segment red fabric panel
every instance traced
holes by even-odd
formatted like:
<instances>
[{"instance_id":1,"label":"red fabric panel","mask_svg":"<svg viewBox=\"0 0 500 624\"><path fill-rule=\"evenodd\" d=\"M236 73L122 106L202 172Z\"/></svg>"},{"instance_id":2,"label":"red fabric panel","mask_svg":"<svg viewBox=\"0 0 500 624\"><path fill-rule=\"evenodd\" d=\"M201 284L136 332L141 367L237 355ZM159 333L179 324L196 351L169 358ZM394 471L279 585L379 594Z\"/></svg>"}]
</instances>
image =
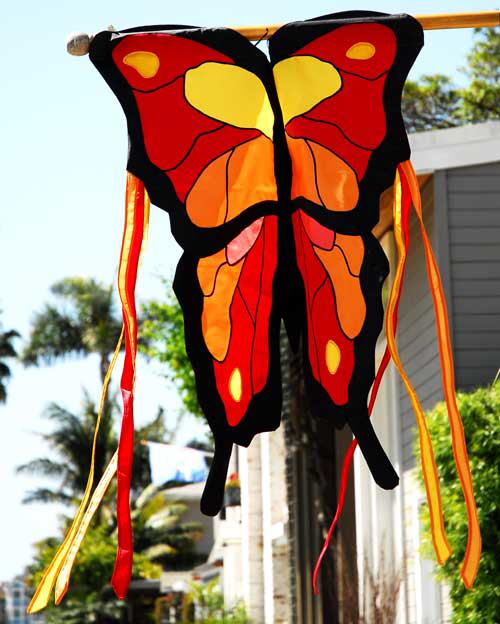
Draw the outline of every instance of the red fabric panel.
<instances>
[{"instance_id":1,"label":"red fabric panel","mask_svg":"<svg viewBox=\"0 0 500 624\"><path fill-rule=\"evenodd\" d=\"M272 304L272 285L277 263L277 216L269 216L264 218L262 229L253 247L248 251L231 306L231 337L227 354L223 362L214 361L214 371L217 387L225 407L228 425L235 426L241 421L254 394L262 390L267 379L269 367L269 320ZM236 402L229 390L231 376L237 368L241 376L241 398Z\"/></svg>"},{"instance_id":2,"label":"red fabric panel","mask_svg":"<svg viewBox=\"0 0 500 624\"><path fill-rule=\"evenodd\" d=\"M308 344L308 355L313 375L328 393L335 405L345 405L348 401L348 389L354 367L354 342L346 337L342 331L337 318L335 297L330 279L316 254L304 228L299 214L295 213L293 219L295 237L297 248L297 261L304 283L306 293ZM327 366L325 354L327 344L331 339L340 349L340 363L335 373L331 374Z\"/></svg>"},{"instance_id":3,"label":"red fabric panel","mask_svg":"<svg viewBox=\"0 0 500 624\"><path fill-rule=\"evenodd\" d=\"M370 79L376 78L388 70L394 61L396 50L396 38L392 30L386 26L379 24L352 24L343 26L316 39L293 54L298 55L310 55L331 63L339 70L343 70ZM371 43L375 48L375 53L371 59L362 60L349 58L345 55L351 47L360 42Z\"/></svg>"},{"instance_id":4,"label":"red fabric panel","mask_svg":"<svg viewBox=\"0 0 500 624\"><path fill-rule=\"evenodd\" d=\"M231 58L201 43L181 37L165 33L149 33L126 36L114 49L112 55L117 67L132 88L138 90L150 91L168 83L181 76L189 69L208 61L212 61L235 64ZM144 78L132 67L122 62L123 58L132 52L150 52L157 55L160 61L159 70L153 78Z\"/></svg>"},{"instance_id":5,"label":"red fabric panel","mask_svg":"<svg viewBox=\"0 0 500 624\"><path fill-rule=\"evenodd\" d=\"M332 123L322 123L318 121L314 121L304 116L299 116L294 119L287 125L286 130L291 137L298 138L304 138L312 140L333 152L350 165L356 174L358 181L362 179L366 170L372 151L355 146L348 140L340 129Z\"/></svg>"}]
</instances>

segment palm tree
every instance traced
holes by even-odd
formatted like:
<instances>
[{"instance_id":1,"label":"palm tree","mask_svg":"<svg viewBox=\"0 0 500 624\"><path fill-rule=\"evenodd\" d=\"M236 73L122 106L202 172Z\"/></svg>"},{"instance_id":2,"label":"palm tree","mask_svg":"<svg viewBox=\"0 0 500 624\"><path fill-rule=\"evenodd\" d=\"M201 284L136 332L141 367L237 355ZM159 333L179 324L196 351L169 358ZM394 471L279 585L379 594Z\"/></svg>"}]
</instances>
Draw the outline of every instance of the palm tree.
<instances>
[{"instance_id":1,"label":"palm tree","mask_svg":"<svg viewBox=\"0 0 500 624\"><path fill-rule=\"evenodd\" d=\"M51 433L39 435L55 453L58 459L41 457L17 467L17 472L41 475L58 480L58 486L54 489L41 487L27 493L23 499L23 503L42 502L57 502L67 504L75 503L85 490L89 467L89 462L97 414L97 406L85 391L80 414L74 414L55 403L51 403L44 412L44 416L53 422L55 426ZM113 428L113 414L117 406L113 398L104 404L101 420L101 425L96 447L95 464L95 482L97 483L116 448L117 440Z\"/></svg>"},{"instance_id":2,"label":"palm tree","mask_svg":"<svg viewBox=\"0 0 500 624\"><path fill-rule=\"evenodd\" d=\"M134 551L142 554L152 561L162 564L169 569L186 568L206 558L196 553L194 549L195 542L203 536L203 529L200 523L182 521L182 517L187 510L187 506L181 502L172 500L168 495L168 490L159 490L156 486L149 484L134 502L131 514L134 532Z\"/></svg>"},{"instance_id":3,"label":"palm tree","mask_svg":"<svg viewBox=\"0 0 500 624\"><path fill-rule=\"evenodd\" d=\"M17 357L17 353L12 343L15 338L19 337L19 333L13 329L5 332L0 332L0 403L6 403L7 394L5 381L9 379L11 375L10 367L3 361L6 358L13 358Z\"/></svg>"},{"instance_id":4,"label":"palm tree","mask_svg":"<svg viewBox=\"0 0 500 624\"><path fill-rule=\"evenodd\" d=\"M56 360L72 355L81 356L96 353L99 357L100 378L104 380L109 365L110 359L120 335L122 324L122 319L116 307L113 295L114 288L103 284L91 278L66 278L52 285L51 291L56 297L57 305L46 304L42 310L35 315L28 343L22 354L21 360L27 366L44 364L51 364Z\"/></svg>"},{"instance_id":5,"label":"palm tree","mask_svg":"<svg viewBox=\"0 0 500 624\"><path fill-rule=\"evenodd\" d=\"M54 423L54 429L49 433L40 435L57 458L40 457L18 467L16 472L39 475L55 479L58 483L56 488L38 488L27 493L23 500L24 503L38 502L71 504L81 497L86 486L97 412L97 405L84 390L81 413L75 414L55 403L50 403L43 415ZM160 408L155 418L143 426L136 429L134 451L134 471L132 481L132 497L134 501L151 482L148 449L140 442L146 439L150 441L165 442L167 433L164 422L164 411ZM117 398L112 396L103 406L100 429L96 447L94 484L98 482L117 447L117 437L113 430L114 418L119 409Z\"/></svg>"}]
</instances>

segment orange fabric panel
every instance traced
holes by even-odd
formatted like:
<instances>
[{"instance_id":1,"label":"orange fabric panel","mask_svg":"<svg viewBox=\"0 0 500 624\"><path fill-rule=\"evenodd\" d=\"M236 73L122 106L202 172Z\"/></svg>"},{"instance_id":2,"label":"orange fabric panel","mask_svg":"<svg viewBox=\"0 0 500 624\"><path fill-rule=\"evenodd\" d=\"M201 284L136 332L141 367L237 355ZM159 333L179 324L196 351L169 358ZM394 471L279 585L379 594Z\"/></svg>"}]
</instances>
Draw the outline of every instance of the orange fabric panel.
<instances>
[{"instance_id":1,"label":"orange fabric panel","mask_svg":"<svg viewBox=\"0 0 500 624\"><path fill-rule=\"evenodd\" d=\"M227 172L228 206L226 221L231 220L249 207L257 203L268 200L277 201L277 189L274 174L274 147L272 142L266 137L262 135L257 138L237 146L233 151L228 164Z\"/></svg>"},{"instance_id":2,"label":"orange fabric panel","mask_svg":"<svg viewBox=\"0 0 500 624\"><path fill-rule=\"evenodd\" d=\"M341 328L346 336L351 339L355 338L360 332L364 323L366 315L366 305L361 288L359 277L351 275L348 268L345 257L339 247L335 246L331 251L324 250L314 245L314 251L327 271L334 289L338 316Z\"/></svg>"},{"instance_id":3,"label":"orange fabric panel","mask_svg":"<svg viewBox=\"0 0 500 624\"><path fill-rule=\"evenodd\" d=\"M364 256L364 244L363 239L359 236L350 236L336 233L335 245L339 247L344 253L350 272L359 277Z\"/></svg>"},{"instance_id":4,"label":"orange fabric panel","mask_svg":"<svg viewBox=\"0 0 500 624\"><path fill-rule=\"evenodd\" d=\"M309 141L314 157L316 165L316 182L319 194L323 204L328 210L345 212L351 210L356 206L359 196L358 184L356 176L352 168L343 160L326 148L316 143Z\"/></svg>"},{"instance_id":5,"label":"orange fabric panel","mask_svg":"<svg viewBox=\"0 0 500 624\"><path fill-rule=\"evenodd\" d=\"M202 319L202 329L206 345L212 356L218 361L223 361L227 353L231 332L230 309L234 294L243 265L243 259L234 265L222 264L216 274L215 279L215 284L212 295L204 297Z\"/></svg>"},{"instance_id":6,"label":"orange fabric panel","mask_svg":"<svg viewBox=\"0 0 500 624\"><path fill-rule=\"evenodd\" d=\"M211 295L214 290L217 273L221 265L226 262L226 251L225 248L215 254L210 256L204 257L199 260L197 268L197 275L200 286L205 297Z\"/></svg>"},{"instance_id":7,"label":"orange fabric panel","mask_svg":"<svg viewBox=\"0 0 500 624\"><path fill-rule=\"evenodd\" d=\"M323 204L318 194L316 183L315 164L313 156L307 142L303 139L295 139L287 134L286 138L292 162L292 175L291 198L303 197L317 204Z\"/></svg>"},{"instance_id":8,"label":"orange fabric panel","mask_svg":"<svg viewBox=\"0 0 500 624\"><path fill-rule=\"evenodd\" d=\"M227 164L232 152L229 152L217 158L208 165L202 172L191 189L186 199L186 211L192 222L197 226L210 228L220 225L225 222L227 210L226 179Z\"/></svg>"},{"instance_id":9,"label":"orange fabric panel","mask_svg":"<svg viewBox=\"0 0 500 624\"><path fill-rule=\"evenodd\" d=\"M210 163L199 176L186 198L186 210L192 222L201 227L215 227L232 219L254 204L268 200L277 201L277 189L274 174L274 148L272 142L266 137L262 135L238 146Z\"/></svg>"}]
</instances>

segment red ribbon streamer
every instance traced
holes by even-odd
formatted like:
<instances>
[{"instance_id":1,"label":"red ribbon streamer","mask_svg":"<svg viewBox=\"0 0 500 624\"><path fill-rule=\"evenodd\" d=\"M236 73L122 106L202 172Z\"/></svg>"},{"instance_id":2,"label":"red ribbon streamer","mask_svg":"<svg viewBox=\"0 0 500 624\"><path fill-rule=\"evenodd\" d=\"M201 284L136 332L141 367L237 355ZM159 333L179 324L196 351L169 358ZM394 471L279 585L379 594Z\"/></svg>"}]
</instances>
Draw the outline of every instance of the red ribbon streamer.
<instances>
[{"instance_id":1,"label":"red ribbon streamer","mask_svg":"<svg viewBox=\"0 0 500 624\"><path fill-rule=\"evenodd\" d=\"M135 364L137 349L137 319L135 301L135 289L141 248L144 235L145 193L143 183L128 172L127 179L125 210L125 223L119 269L119 291L126 333L125 357L120 386L124 407L118 453L117 484L117 504L118 548L111 583L112 588L119 599L124 599L131 579L133 554L133 536L130 512L130 494L133 459L134 433L134 419L133 408L135 373Z\"/></svg>"},{"instance_id":2,"label":"red ribbon streamer","mask_svg":"<svg viewBox=\"0 0 500 624\"><path fill-rule=\"evenodd\" d=\"M337 525L342 513L346 495L350 470L354 454L357 447L357 442L354 437L344 457L341 473L339 488L339 493L336 512L329 529L322 548L316 562L313 574L313 582L314 594L318 595L319 591L317 585L317 581L322 561L329 547L333 533ZM401 175L402 195L402 201L401 205L402 217L402 229L406 250L409 246L409 220L411 204L408 185L404 177ZM368 407L368 415L371 416L381 382L386 369L391 359L389 349L386 345L384 353L373 384ZM394 327L397 328L397 314L401 297L402 289L401 287L398 292L394 294L396 301L393 317Z\"/></svg>"}]
</instances>

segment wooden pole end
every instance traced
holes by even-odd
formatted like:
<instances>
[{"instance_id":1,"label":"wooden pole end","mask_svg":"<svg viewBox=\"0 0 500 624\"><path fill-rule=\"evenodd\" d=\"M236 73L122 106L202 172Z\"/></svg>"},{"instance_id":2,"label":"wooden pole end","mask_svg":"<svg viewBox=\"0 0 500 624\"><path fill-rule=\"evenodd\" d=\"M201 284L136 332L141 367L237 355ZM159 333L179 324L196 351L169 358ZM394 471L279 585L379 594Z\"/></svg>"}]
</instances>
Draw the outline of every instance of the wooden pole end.
<instances>
[{"instance_id":1,"label":"wooden pole end","mask_svg":"<svg viewBox=\"0 0 500 624\"><path fill-rule=\"evenodd\" d=\"M76 56L83 56L89 53L91 38L89 34L80 32L74 32L69 34L66 40L66 47L69 54Z\"/></svg>"}]
</instances>

